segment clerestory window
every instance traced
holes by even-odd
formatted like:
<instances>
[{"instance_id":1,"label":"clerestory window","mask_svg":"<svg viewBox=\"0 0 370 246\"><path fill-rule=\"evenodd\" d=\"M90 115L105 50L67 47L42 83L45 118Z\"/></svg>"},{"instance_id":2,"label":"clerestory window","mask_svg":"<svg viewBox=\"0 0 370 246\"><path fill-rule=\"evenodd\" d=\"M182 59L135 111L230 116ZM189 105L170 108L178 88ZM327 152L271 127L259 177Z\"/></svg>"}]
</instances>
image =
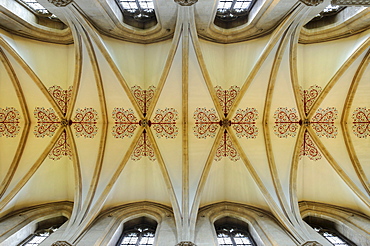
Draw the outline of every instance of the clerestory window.
<instances>
[{"instance_id":1,"label":"clerestory window","mask_svg":"<svg viewBox=\"0 0 370 246\"><path fill-rule=\"evenodd\" d=\"M221 27L226 28L230 28L238 26L247 22L248 20L248 15L256 0L219 0L215 21L215 24Z\"/></svg>"},{"instance_id":2,"label":"clerestory window","mask_svg":"<svg viewBox=\"0 0 370 246\"><path fill-rule=\"evenodd\" d=\"M124 16L124 22L135 27L141 28L143 29L148 28L154 26L157 22L154 7L153 0L116 0L118 4L121 9Z\"/></svg>"},{"instance_id":3,"label":"clerestory window","mask_svg":"<svg viewBox=\"0 0 370 246\"><path fill-rule=\"evenodd\" d=\"M66 217L60 216L62 217L57 217L42 221L37 224L36 231L32 234L30 235L17 246L36 246L40 244L45 240L61 226L67 221Z\"/></svg>"},{"instance_id":4,"label":"clerestory window","mask_svg":"<svg viewBox=\"0 0 370 246\"><path fill-rule=\"evenodd\" d=\"M240 220L236 219L227 216L218 220L214 223L216 231L217 237L217 241L219 246L254 246L256 245L252 237L249 232L248 228L248 224Z\"/></svg>"},{"instance_id":5,"label":"clerestory window","mask_svg":"<svg viewBox=\"0 0 370 246\"><path fill-rule=\"evenodd\" d=\"M43 6L35 0L16 0L26 7L35 14L39 16L55 19L57 18L57 16L50 12Z\"/></svg>"},{"instance_id":6,"label":"clerestory window","mask_svg":"<svg viewBox=\"0 0 370 246\"><path fill-rule=\"evenodd\" d=\"M317 232L321 235L333 245L336 246L357 246L347 238L340 233L337 229L337 225L334 222L326 220L321 218L313 217L310 216L303 219L308 224Z\"/></svg>"},{"instance_id":7,"label":"clerestory window","mask_svg":"<svg viewBox=\"0 0 370 246\"><path fill-rule=\"evenodd\" d=\"M117 246L150 246L154 245L155 236L155 232L157 224L157 222L149 218L145 217L141 217L127 222L123 225L124 228L121 236L116 245Z\"/></svg>"},{"instance_id":8,"label":"clerestory window","mask_svg":"<svg viewBox=\"0 0 370 246\"><path fill-rule=\"evenodd\" d=\"M339 13L347 7L342 6L334 5L329 4L327 7L318 14L309 22L305 25L306 28L311 29L327 25L334 23L337 21L337 17L338 13Z\"/></svg>"}]
</instances>

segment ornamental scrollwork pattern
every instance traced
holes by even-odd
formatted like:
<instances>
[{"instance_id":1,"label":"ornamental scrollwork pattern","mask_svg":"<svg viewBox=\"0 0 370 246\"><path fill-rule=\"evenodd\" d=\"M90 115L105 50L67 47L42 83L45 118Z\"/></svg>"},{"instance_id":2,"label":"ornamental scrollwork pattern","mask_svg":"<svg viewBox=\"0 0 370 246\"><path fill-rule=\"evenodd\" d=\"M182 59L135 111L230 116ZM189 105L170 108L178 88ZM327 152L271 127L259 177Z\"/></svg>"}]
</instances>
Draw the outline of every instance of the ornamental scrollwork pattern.
<instances>
[{"instance_id":1,"label":"ornamental scrollwork pattern","mask_svg":"<svg viewBox=\"0 0 370 246\"><path fill-rule=\"evenodd\" d=\"M232 161L238 161L240 158L240 156L233 143L233 142L230 137L228 132L225 129L223 134L222 137L222 138L217 148L214 160L216 161L220 161L222 158L227 157Z\"/></svg>"},{"instance_id":2,"label":"ornamental scrollwork pattern","mask_svg":"<svg viewBox=\"0 0 370 246\"><path fill-rule=\"evenodd\" d=\"M138 126L138 121L135 115L134 116L134 111L131 109L126 110L122 108L114 108L113 113L112 111L112 116L115 122L115 125L113 126L112 133L115 138L120 138L127 137L131 138L133 135Z\"/></svg>"},{"instance_id":3,"label":"ornamental scrollwork pattern","mask_svg":"<svg viewBox=\"0 0 370 246\"><path fill-rule=\"evenodd\" d=\"M146 90L143 90L140 86L136 85L132 87L131 90L135 99L138 104L139 107L144 115L145 117L147 112L147 111L154 97L155 89L156 89L155 86L148 86L150 87Z\"/></svg>"},{"instance_id":4,"label":"ornamental scrollwork pattern","mask_svg":"<svg viewBox=\"0 0 370 246\"><path fill-rule=\"evenodd\" d=\"M76 111L75 117L74 118L72 124L76 132L76 136L78 137L93 138L97 133L98 129L96 125L97 123L98 118L98 114L96 110L92 108L86 108L82 109L78 108Z\"/></svg>"},{"instance_id":5,"label":"ornamental scrollwork pattern","mask_svg":"<svg viewBox=\"0 0 370 246\"><path fill-rule=\"evenodd\" d=\"M213 138L215 136L216 132L220 125L220 120L217 115L216 111L212 108L213 109L208 110L205 108L197 108L194 113L193 117L195 120L195 127L193 127L193 131L196 137L199 138L205 138L209 137Z\"/></svg>"},{"instance_id":6,"label":"ornamental scrollwork pattern","mask_svg":"<svg viewBox=\"0 0 370 246\"><path fill-rule=\"evenodd\" d=\"M221 86L216 86L215 88L216 92L216 96L220 104L223 111L225 117L226 117L230 110L236 98L240 91L240 88L237 86L231 86L228 90L224 90Z\"/></svg>"},{"instance_id":7,"label":"ornamental scrollwork pattern","mask_svg":"<svg viewBox=\"0 0 370 246\"><path fill-rule=\"evenodd\" d=\"M178 129L176 125L176 121L178 118L178 113L175 109L171 108L167 108L164 110L157 109L156 113L151 123L155 132L156 132L156 136L159 138L163 137L168 138L174 138L176 137L178 133Z\"/></svg>"},{"instance_id":8,"label":"ornamental scrollwork pattern","mask_svg":"<svg viewBox=\"0 0 370 246\"><path fill-rule=\"evenodd\" d=\"M256 109L254 108L246 108L245 110L239 109L237 111L231 122L231 124L233 128L236 132L236 136L240 138L242 137L251 138L256 138L258 134L258 129L256 125L256 121L258 118L258 113Z\"/></svg>"},{"instance_id":9,"label":"ornamental scrollwork pattern","mask_svg":"<svg viewBox=\"0 0 370 246\"><path fill-rule=\"evenodd\" d=\"M325 109L319 108L311 120L311 125L314 130L315 130L316 134L320 137L324 136L328 138L335 138L338 133L337 128L334 124L334 120L337 119L338 112L337 111L334 107L329 107Z\"/></svg>"},{"instance_id":10,"label":"ornamental scrollwork pattern","mask_svg":"<svg viewBox=\"0 0 370 246\"><path fill-rule=\"evenodd\" d=\"M307 130L306 130L304 134L304 140L301 147L299 156L300 156L301 159L303 156L307 156L310 160L315 161L321 160L322 156L316 145L312 139L310 135Z\"/></svg>"},{"instance_id":11,"label":"ornamental scrollwork pattern","mask_svg":"<svg viewBox=\"0 0 370 246\"><path fill-rule=\"evenodd\" d=\"M55 132L59 127L61 122L59 118L55 113L54 109L50 108L46 109L43 107L36 107L34 111L34 116L37 120L37 124L34 128L34 136L44 138L45 136L49 136L49 137L53 136Z\"/></svg>"},{"instance_id":12,"label":"ornamental scrollwork pattern","mask_svg":"<svg viewBox=\"0 0 370 246\"><path fill-rule=\"evenodd\" d=\"M302 90L304 89L300 88L301 96L302 102L303 100L304 111L306 115L308 114L312 107L315 102L322 91L322 89L321 87L317 85L312 85L314 86L310 86L307 90Z\"/></svg>"},{"instance_id":13,"label":"ornamental scrollwork pattern","mask_svg":"<svg viewBox=\"0 0 370 246\"><path fill-rule=\"evenodd\" d=\"M13 107L6 107L5 109L1 108L0 109L0 137L4 136L12 138L16 137L20 130L20 125L19 127L20 119L20 115L18 111Z\"/></svg>"},{"instance_id":14,"label":"ornamental scrollwork pattern","mask_svg":"<svg viewBox=\"0 0 370 246\"><path fill-rule=\"evenodd\" d=\"M72 88L74 87L70 86L67 90L63 90L62 87L58 86L59 85L54 85L47 90L56 102L62 111L64 115L66 114L69 103L72 96Z\"/></svg>"},{"instance_id":15,"label":"ornamental scrollwork pattern","mask_svg":"<svg viewBox=\"0 0 370 246\"><path fill-rule=\"evenodd\" d=\"M286 138L289 136L295 137L296 136L300 121L295 108L288 109L287 107L283 108L281 107L276 110L274 114L275 123L274 128L274 132L278 137L282 138Z\"/></svg>"},{"instance_id":16,"label":"ornamental scrollwork pattern","mask_svg":"<svg viewBox=\"0 0 370 246\"><path fill-rule=\"evenodd\" d=\"M368 138L366 137L370 135L370 110L365 107L359 107L352 113L353 124L352 128L353 132L357 137L362 138Z\"/></svg>"},{"instance_id":17,"label":"ornamental scrollwork pattern","mask_svg":"<svg viewBox=\"0 0 370 246\"><path fill-rule=\"evenodd\" d=\"M51 150L48 155L49 159L51 159L55 161L60 159L65 156L69 158L71 161L72 156L72 152L71 147L68 142L67 138L67 134L65 130L64 130L55 144Z\"/></svg>"},{"instance_id":18,"label":"ornamental scrollwork pattern","mask_svg":"<svg viewBox=\"0 0 370 246\"><path fill-rule=\"evenodd\" d=\"M138 161L139 160L143 157L148 157L150 161L155 161L156 159L154 151L154 149L145 129L144 129L143 133L142 133L137 142L133 151L131 155L131 159L134 161Z\"/></svg>"}]
</instances>

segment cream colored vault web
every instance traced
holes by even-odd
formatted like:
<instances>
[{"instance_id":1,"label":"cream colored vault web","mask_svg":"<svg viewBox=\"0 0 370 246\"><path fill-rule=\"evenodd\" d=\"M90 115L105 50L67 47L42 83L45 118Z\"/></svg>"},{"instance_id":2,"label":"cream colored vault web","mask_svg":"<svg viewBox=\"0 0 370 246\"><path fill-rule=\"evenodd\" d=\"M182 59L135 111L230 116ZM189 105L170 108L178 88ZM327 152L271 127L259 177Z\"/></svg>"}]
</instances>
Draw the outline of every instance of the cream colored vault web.
<instances>
[{"instance_id":1,"label":"cream colored vault web","mask_svg":"<svg viewBox=\"0 0 370 246\"><path fill-rule=\"evenodd\" d=\"M302 200L314 200L348 207L369 214L369 152L369 96L369 31L346 38L346 43L340 40L306 46L298 43L302 21L312 14L309 7L299 4L276 28L272 33L257 39L234 44L220 44L199 39L195 21L194 7L178 7L175 31L172 39L146 45L127 42L102 35L82 13L77 3L71 3L57 14L67 21L73 36L74 45L58 45L25 39L2 30L0 40L1 54L0 146L7 154L1 156L0 214L4 215L12 210L41 203L63 200L74 201L73 212L64 236L66 241L73 243L77 241L101 211L118 205L135 201L154 201L171 207L175 216L179 241L192 241L199 208L205 205L222 201L231 201L253 205L271 211L297 242L304 243L309 237L299 213L298 202Z\"/></svg>"}]
</instances>

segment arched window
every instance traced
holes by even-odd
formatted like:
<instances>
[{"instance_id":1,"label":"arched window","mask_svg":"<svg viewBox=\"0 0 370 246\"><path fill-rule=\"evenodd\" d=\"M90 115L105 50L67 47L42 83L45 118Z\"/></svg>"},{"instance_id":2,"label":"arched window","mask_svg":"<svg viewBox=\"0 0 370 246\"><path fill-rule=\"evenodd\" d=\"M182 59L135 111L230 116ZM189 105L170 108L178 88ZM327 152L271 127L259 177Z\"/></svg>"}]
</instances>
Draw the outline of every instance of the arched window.
<instances>
[{"instance_id":1,"label":"arched window","mask_svg":"<svg viewBox=\"0 0 370 246\"><path fill-rule=\"evenodd\" d=\"M325 9L318 14L309 22L305 25L306 28L311 29L316 28L334 23L337 21L337 14L339 13L347 7L342 6L334 5L329 4Z\"/></svg>"},{"instance_id":2,"label":"arched window","mask_svg":"<svg viewBox=\"0 0 370 246\"><path fill-rule=\"evenodd\" d=\"M356 246L356 245L336 230L336 226L333 222L323 219L315 217L307 216L309 217L304 218L304 221L309 224L312 228L326 239L333 245L338 246Z\"/></svg>"},{"instance_id":3,"label":"arched window","mask_svg":"<svg viewBox=\"0 0 370 246\"><path fill-rule=\"evenodd\" d=\"M154 244L156 225L157 227L157 222L153 220L146 217L142 217L135 219L125 223L122 234L120 239L116 245L119 246L151 246Z\"/></svg>"},{"instance_id":4,"label":"arched window","mask_svg":"<svg viewBox=\"0 0 370 246\"><path fill-rule=\"evenodd\" d=\"M232 28L243 24L248 21L248 15L256 0L219 0L215 21L215 24L223 28Z\"/></svg>"},{"instance_id":5,"label":"arched window","mask_svg":"<svg viewBox=\"0 0 370 246\"><path fill-rule=\"evenodd\" d=\"M21 242L18 246L36 246L40 244L41 243L53 233L62 225L67 221L66 217L61 216L61 217L52 218L47 220L42 221L37 224L37 228L35 232L27 237L26 239Z\"/></svg>"},{"instance_id":6,"label":"arched window","mask_svg":"<svg viewBox=\"0 0 370 246\"><path fill-rule=\"evenodd\" d=\"M215 224L216 231L218 244L220 246L254 246L256 245L248 230L248 224L236 219L229 217L225 217L216 221Z\"/></svg>"},{"instance_id":7,"label":"arched window","mask_svg":"<svg viewBox=\"0 0 370 246\"><path fill-rule=\"evenodd\" d=\"M35 0L16 0L20 3L27 8L32 12L38 16L43 17L45 17L51 19L57 19L57 16L56 16L50 12L43 6Z\"/></svg>"},{"instance_id":8,"label":"arched window","mask_svg":"<svg viewBox=\"0 0 370 246\"><path fill-rule=\"evenodd\" d=\"M157 22L154 9L154 5L152 0L116 0L124 16L124 22L132 26L143 29L149 28L157 24Z\"/></svg>"}]
</instances>

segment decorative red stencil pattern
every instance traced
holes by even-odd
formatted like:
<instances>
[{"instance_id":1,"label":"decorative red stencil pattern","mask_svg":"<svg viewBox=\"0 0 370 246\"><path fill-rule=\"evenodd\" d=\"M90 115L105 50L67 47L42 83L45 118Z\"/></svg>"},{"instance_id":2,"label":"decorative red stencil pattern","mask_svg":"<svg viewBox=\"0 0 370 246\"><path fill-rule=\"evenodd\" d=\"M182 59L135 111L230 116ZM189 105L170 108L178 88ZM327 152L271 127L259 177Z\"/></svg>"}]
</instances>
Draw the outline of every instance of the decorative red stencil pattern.
<instances>
[{"instance_id":1,"label":"decorative red stencil pattern","mask_svg":"<svg viewBox=\"0 0 370 246\"><path fill-rule=\"evenodd\" d=\"M217 115L216 111L212 108L213 109L208 110L205 108L197 108L194 113L192 117L196 120L195 125L195 127L193 127L193 131L196 137L199 138L214 137L218 128L220 125L220 120Z\"/></svg>"},{"instance_id":2,"label":"decorative red stencil pattern","mask_svg":"<svg viewBox=\"0 0 370 246\"><path fill-rule=\"evenodd\" d=\"M227 90L223 90L221 86L216 86L215 89L217 98L221 106L224 113L225 118L226 117L230 110L230 109L234 102L236 98L239 93L240 89L238 86L232 86Z\"/></svg>"},{"instance_id":3,"label":"decorative red stencil pattern","mask_svg":"<svg viewBox=\"0 0 370 246\"><path fill-rule=\"evenodd\" d=\"M75 115L74 119L72 123L76 132L76 136L79 137L83 136L86 138L93 138L97 133L98 127L97 129L96 123L97 125L98 114L96 110L92 108L86 108L82 109L78 108Z\"/></svg>"},{"instance_id":4,"label":"decorative red stencil pattern","mask_svg":"<svg viewBox=\"0 0 370 246\"><path fill-rule=\"evenodd\" d=\"M58 128L60 125L60 121L59 117L55 114L55 112L52 108L46 109L43 107L36 107L34 111L34 115L37 120L37 124L34 129L34 135L37 137L42 137L49 136L49 137L53 136L55 132Z\"/></svg>"},{"instance_id":5,"label":"decorative red stencil pattern","mask_svg":"<svg viewBox=\"0 0 370 246\"><path fill-rule=\"evenodd\" d=\"M258 113L256 109L254 108L247 108L244 110L238 109L231 123L231 124L236 132L237 137L256 138L258 134L258 129L256 126L256 121L258 118Z\"/></svg>"},{"instance_id":6,"label":"decorative red stencil pattern","mask_svg":"<svg viewBox=\"0 0 370 246\"><path fill-rule=\"evenodd\" d=\"M19 132L20 128L19 124L20 116L19 112L13 107L6 107L5 109L1 108L0 109L0 138L1 136L12 137L10 138L16 137L16 136Z\"/></svg>"},{"instance_id":7,"label":"decorative red stencil pattern","mask_svg":"<svg viewBox=\"0 0 370 246\"><path fill-rule=\"evenodd\" d=\"M307 115L315 102L317 98L320 94L322 90L323 89L319 86L315 85L312 86L308 88L310 89L304 90L303 91L301 87L301 95L304 106L304 111L306 115Z\"/></svg>"},{"instance_id":8,"label":"decorative red stencil pattern","mask_svg":"<svg viewBox=\"0 0 370 246\"><path fill-rule=\"evenodd\" d=\"M289 109L285 108L279 108L275 111L274 115L275 123L274 128L274 132L278 137L282 138L286 138L289 136L295 137L297 132L297 130L299 127L299 120L296 109L294 108Z\"/></svg>"},{"instance_id":9,"label":"decorative red stencil pattern","mask_svg":"<svg viewBox=\"0 0 370 246\"><path fill-rule=\"evenodd\" d=\"M176 121L178 118L178 113L175 109L171 108L167 108L164 110L157 109L156 113L151 124L156 133L157 138L163 137L168 138L174 138L176 137L178 133L178 129L176 125Z\"/></svg>"},{"instance_id":10,"label":"decorative red stencil pattern","mask_svg":"<svg viewBox=\"0 0 370 246\"><path fill-rule=\"evenodd\" d=\"M321 159L322 157L322 156L316 145L312 139L310 135L307 130L306 130L304 134L304 140L301 147L300 154L300 158L304 157L302 156L306 156L311 160L316 161Z\"/></svg>"},{"instance_id":11,"label":"decorative red stencil pattern","mask_svg":"<svg viewBox=\"0 0 370 246\"><path fill-rule=\"evenodd\" d=\"M112 116L115 121L115 125L113 126L112 133L115 138L120 138L127 137L131 138L139 123L138 123L137 119L134 114L133 110L131 109L126 110L122 108L114 108L113 113L112 111Z\"/></svg>"},{"instance_id":12,"label":"decorative red stencil pattern","mask_svg":"<svg viewBox=\"0 0 370 246\"><path fill-rule=\"evenodd\" d=\"M146 90L143 90L140 86L136 85L132 87L131 90L133 93L134 98L135 98L141 110L144 115L145 116L154 96L154 93L156 88L153 86L148 86L150 87Z\"/></svg>"},{"instance_id":13,"label":"decorative red stencil pattern","mask_svg":"<svg viewBox=\"0 0 370 246\"><path fill-rule=\"evenodd\" d=\"M60 86L55 85L51 87L48 90L51 95L57 103L61 109L64 115L66 114L67 108L72 95L72 86L70 86L67 90L63 90Z\"/></svg>"},{"instance_id":14,"label":"decorative red stencil pattern","mask_svg":"<svg viewBox=\"0 0 370 246\"><path fill-rule=\"evenodd\" d=\"M221 140L217 148L214 160L216 161L220 161L223 157L230 157L228 158L232 161L236 161L240 159L240 157L227 131L225 129Z\"/></svg>"},{"instance_id":15,"label":"decorative red stencil pattern","mask_svg":"<svg viewBox=\"0 0 370 246\"><path fill-rule=\"evenodd\" d=\"M334 124L334 120L337 119L338 112L337 112L336 108L332 107L329 107L324 110L325 109L319 108L316 112L316 113L311 120L311 125L314 130L319 137L325 136L328 138L335 138L338 132L337 133L337 128Z\"/></svg>"},{"instance_id":16,"label":"decorative red stencil pattern","mask_svg":"<svg viewBox=\"0 0 370 246\"><path fill-rule=\"evenodd\" d=\"M356 136L360 138L368 138L366 137L370 135L370 109L368 109L365 107L359 107L353 112L352 116L353 120L353 131Z\"/></svg>"},{"instance_id":17,"label":"decorative red stencil pattern","mask_svg":"<svg viewBox=\"0 0 370 246\"><path fill-rule=\"evenodd\" d=\"M131 159L135 161L137 161L141 159L141 158L145 156L149 158L149 160L154 161L156 160L153 147L148 137L145 128L139 139L131 155Z\"/></svg>"},{"instance_id":18,"label":"decorative red stencil pattern","mask_svg":"<svg viewBox=\"0 0 370 246\"><path fill-rule=\"evenodd\" d=\"M70 146L67 141L67 134L65 130L64 130L60 136L58 140L51 150L48 155L49 158L55 161L58 160L59 160L63 157L66 156L71 160L72 155L72 151Z\"/></svg>"}]
</instances>

